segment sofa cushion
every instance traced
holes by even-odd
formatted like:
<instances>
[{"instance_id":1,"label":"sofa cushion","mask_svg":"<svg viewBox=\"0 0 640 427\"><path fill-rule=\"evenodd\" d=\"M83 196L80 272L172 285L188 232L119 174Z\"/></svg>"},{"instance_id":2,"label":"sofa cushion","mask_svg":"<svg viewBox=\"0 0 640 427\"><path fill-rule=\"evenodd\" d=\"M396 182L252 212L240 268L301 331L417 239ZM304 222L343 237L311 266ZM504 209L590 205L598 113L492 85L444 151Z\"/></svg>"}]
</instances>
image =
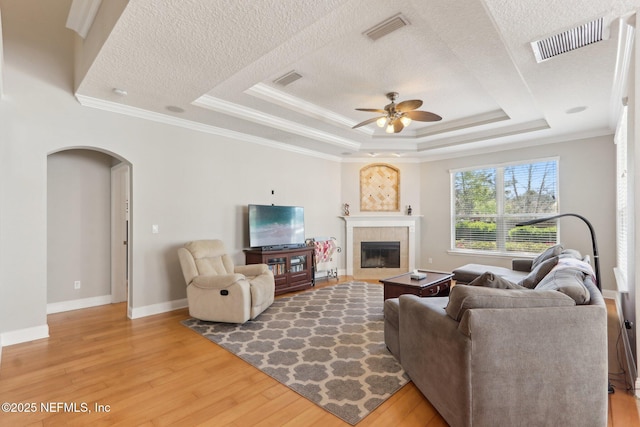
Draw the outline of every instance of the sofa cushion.
<instances>
[{"instance_id":1,"label":"sofa cushion","mask_svg":"<svg viewBox=\"0 0 640 427\"><path fill-rule=\"evenodd\" d=\"M460 285L455 285L451 291L446 311L449 316L458 322L467 310L485 308L521 308L544 307L557 307L574 306L576 301L562 293L552 290L508 289L499 289L476 286Z\"/></svg>"},{"instance_id":2,"label":"sofa cushion","mask_svg":"<svg viewBox=\"0 0 640 427\"><path fill-rule=\"evenodd\" d=\"M584 285L585 273L576 268L567 267L569 268L557 268L550 272L535 288L535 290L554 290L562 293L572 298L576 304L588 304L590 300L590 294L588 290Z\"/></svg>"},{"instance_id":3,"label":"sofa cushion","mask_svg":"<svg viewBox=\"0 0 640 427\"><path fill-rule=\"evenodd\" d=\"M520 280L517 284L523 287L531 289L535 288L538 283L553 269L558 262L558 255L553 257L549 258L533 267L530 273L525 277Z\"/></svg>"},{"instance_id":4,"label":"sofa cushion","mask_svg":"<svg viewBox=\"0 0 640 427\"><path fill-rule=\"evenodd\" d=\"M510 281L500 276L498 276L489 271L487 271L469 283L469 286L478 286L501 289L524 289L524 287Z\"/></svg>"},{"instance_id":5,"label":"sofa cushion","mask_svg":"<svg viewBox=\"0 0 640 427\"><path fill-rule=\"evenodd\" d=\"M467 264L453 270L454 277L453 278L457 283L468 284L486 272L490 272L496 276L502 277L514 283L517 282L527 275L527 272L517 271L503 267L479 264Z\"/></svg>"},{"instance_id":6,"label":"sofa cushion","mask_svg":"<svg viewBox=\"0 0 640 427\"><path fill-rule=\"evenodd\" d=\"M548 248L537 256L532 262L532 270L538 265L543 262L553 257L559 256L564 250L564 248L561 244L557 244Z\"/></svg>"},{"instance_id":7,"label":"sofa cushion","mask_svg":"<svg viewBox=\"0 0 640 427\"><path fill-rule=\"evenodd\" d=\"M549 248L548 248L536 257L533 261L531 269L535 269L538 265L550 258L558 256L563 250L563 245L558 244Z\"/></svg>"}]
</instances>

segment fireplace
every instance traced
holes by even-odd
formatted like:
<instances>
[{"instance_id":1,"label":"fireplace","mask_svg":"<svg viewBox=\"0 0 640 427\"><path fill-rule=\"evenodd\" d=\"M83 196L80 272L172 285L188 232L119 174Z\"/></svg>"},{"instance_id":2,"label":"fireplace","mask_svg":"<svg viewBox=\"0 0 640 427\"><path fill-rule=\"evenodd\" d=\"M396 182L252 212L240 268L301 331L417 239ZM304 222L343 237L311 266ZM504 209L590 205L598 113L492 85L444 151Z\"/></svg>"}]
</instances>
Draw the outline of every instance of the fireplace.
<instances>
[{"instance_id":1,"label":"fireplace","mask_svg":"<svg viewBox=\"0 0 640 427\"><path fill-rule=\"evenodd\" d=\"M400 241L379 241L369 242L363 241L361 244L361 268L400 268Z\"/></svg>"},{"instance_id":2,"label":"fireplace","mask_svg":"<svg viewBox=\"0 0 640 427\"><path fill-rule=\"evenodd\" d=\"M417 215L410 216L398 215L354 215L342 217L346 226L346 274L357 279L381 279L405 273L416 268L416 249L419 245L416 236L416 227L421 217ZM382 267L376 268L361 268L361 261L362 251L361 242L400 242L400 266L395 268Z\"/></svg>"}]
</instances>

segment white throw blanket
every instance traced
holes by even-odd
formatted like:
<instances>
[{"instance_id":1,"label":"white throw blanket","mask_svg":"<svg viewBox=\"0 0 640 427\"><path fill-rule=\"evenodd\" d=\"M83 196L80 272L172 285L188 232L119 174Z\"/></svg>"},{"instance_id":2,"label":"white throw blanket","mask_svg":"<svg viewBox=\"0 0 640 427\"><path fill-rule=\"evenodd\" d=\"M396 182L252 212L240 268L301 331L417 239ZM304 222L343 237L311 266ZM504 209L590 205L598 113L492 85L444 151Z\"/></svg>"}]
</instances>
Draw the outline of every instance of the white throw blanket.
<instances>
[{"instance_id":1,"label":"white throw blanket","mask_svg":"<svg viewBox=\"0 0 640 427\"><path fill-rule=\"evenodd\" d=\"M559 258L558 262L551 271L550 273L558 270L570 268L577 269L582 272L589 275L593 278L594 284L596 281L596 279L594 271L590 263L575 258L569 257L564 258Z\"/></svg>"}]
</instances>

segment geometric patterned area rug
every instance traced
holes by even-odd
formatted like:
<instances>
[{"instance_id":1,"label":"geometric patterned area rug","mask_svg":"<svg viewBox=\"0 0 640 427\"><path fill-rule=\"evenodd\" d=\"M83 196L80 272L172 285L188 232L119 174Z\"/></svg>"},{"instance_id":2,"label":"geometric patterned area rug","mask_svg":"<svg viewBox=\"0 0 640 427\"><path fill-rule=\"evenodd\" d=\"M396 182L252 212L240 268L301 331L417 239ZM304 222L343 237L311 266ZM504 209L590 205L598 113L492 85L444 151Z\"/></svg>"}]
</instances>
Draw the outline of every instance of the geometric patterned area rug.
<instances>
[{"instance_id":1,"label":"geometric patterned area rug","mask_svg":"<svg viewBox=\"0 0 640 427\"><path fill-rule=\"evenodd\" d=\"M383 335L383 286L358 282L350 282L309 291L278 299L258 317L241 325L203 321L191 318L181 323L221 346L311 401L354 426L409 381L401 366L386 348Z\"/></svg>"}]
</instances>

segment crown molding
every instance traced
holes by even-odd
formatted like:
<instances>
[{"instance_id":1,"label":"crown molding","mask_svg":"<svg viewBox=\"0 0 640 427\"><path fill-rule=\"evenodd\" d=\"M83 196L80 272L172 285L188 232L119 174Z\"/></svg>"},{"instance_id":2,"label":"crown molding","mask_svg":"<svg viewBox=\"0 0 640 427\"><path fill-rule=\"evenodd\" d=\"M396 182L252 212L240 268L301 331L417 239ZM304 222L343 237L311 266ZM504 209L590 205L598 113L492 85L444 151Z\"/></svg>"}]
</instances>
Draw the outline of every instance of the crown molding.
<instances>
[{"instance_id":1,"label":"crown molding","mask_svg":"<svg viewBox=\"0 0 640 427\"><path fill-rule=\"evenodd\" d=\"M462 118L434 124L426 127L421 130L416 130L416 136L420 138L423 137L427 137L443 133L451 132L485 125L502 121L510 120L510 117L501 109L488 112Z\"/></svg>"},{"instance_id":2,"label":"crown molding","mask_svg":"<svg viewBox=\"0 0 640 427\"><path fill-rule=\"evenodd\" d=\"M293 96L263 83L257 83L244 92L248 94L306 115L338 126L351 128L359 123L342 115L338 114L331 110L327 109ZM354 129L368 135L374 135L374 130L364 127Z\"/></svg>"},{"instance_id":3,"label":"crown molding","mask_svg":"<svg viewBox=\"0 0 640 427\"><path fill-rule=\"evenodd\" d=\"M341 161L343 163L362 163L383 162L395 164L418 164L423 162L423 160L419 158L413 157L409 157L397 156L391 153L375 153L375 155L368 154L368 157L364 156L351 158L342 158Z\"/></svg>"},{"instance_id":4,"label":"crown molding","mask_svg":"<svg viewBox=\"0 0 640 427\"><path fill-rule=\"evenodd\" d=\"M73 30L84 39L87 35L92 25L99 8L102 0L73 0L69 12L66 23L66 28Z\"/></svg>"},{"instance_id":5,"label":"crown molding","mask_svg":"<svg viewBox=\"0 0 640 427\"><path fill-rule=\"evenodd\" d=\"M501 142L500 139L505 137L531 133L549 129L550 127L546 120L541 119L531 121L498 128L487 129L481 132L477 132L429 141L426 141L418 143L406 141L400 141L395 146L396 149L402 151L410 150L410 153L422 159L429 157L434 153L439 156L444 152L448 153L441 158L457 157L457 153L452 153L451 150L457 147L462 156L474 149L473 145L491 146L496 145L515 144L515 142ZM363 144L362 151L389 151L383 142L375 144Z\"/></svg>"},{"instance_id":6,"label":"crown molding","mask_svg":"<svg viewBox=\"0 0 640 427\"><path fill-rule=\"evenodd\" d=\"M360 147L360 143L344 138L340 137L306 126L252 109L240 106L236 104L217 98L207 95L203 95L191 104L193 105L226 114L230 114L240 116L244 119L260 124L313 139L352 150L358 150Z\"/></svg>"},{"instance_id":7,"label":"crown molding","mask_svg":"<svg viewBox=\"0 0 640 427\"><path fill-rule=\"evenodd\" d=\"M438 148L448 147L476 142L491 140L504 137L550 129L548 122L544 119L540 119L494 129L490 129L480 132L453 137L440 139L436 142L433 141L420 143L418 146L418 151L423 151Z\"/></svg>"},{"instance_id":8,"label":"crown molding","mask_svg":"<svg viewBox=\"0 0 640 427\"><path fill-rule=\"evenodd\" d=\"M612 129L597 129L584 132L541 138L533 138L517 142L500 142L495 140L501 137L540 130L549 129L548 124L543 119L509 127L508 131L502 130L500 134L487 135L465 140L450 141L446 143L398 154L389 152L367 153L367 157L342 157L331 155L252 135L200 123L113 102L76 94L79 103L83 106L183 128L260 145L297 154L343 163L356 163L385 160L397 163L420 163L487 153L547 144L559 143L574 140L613 135ZM460 144L471 144L476 146L467 147L463 150L450 151ZM363 154L357 150L354 154Z\"/></svg>"},{"instance_id":9,"label":"crown molding","mask_svg":"<svg viewBox=\"0 0 640 427\"><path fill-rule=\"evenodd\" d=\"M463 150L458 150L452 151L456 146L441 146L435 147L431 150L427 150L420 152L421 162L429 162L455 158L466 157L510 150L516 150L531 147L535 147L543 145L554 144L578 140L582 140L607 136L613 138L613 132L607 128L600 128L587 131L567 134L543 137L534 137L524 140L513 142L514 141L481 140L476 142L471 146L467 147Z\"/></svg>"},{"instance_id":10,"label":"crown molding","mask_svg":"<svg viewBox=\"0 0 640 427\"><path fill-rule=\"evenodd\" d=\"M303 155L334 161L340 161L339 157L291 145L261 137L256 136L201 123L175 117L134 107L82 95L76 93L76 97L80 104L84 106L125 115L142 119L184 128L196 131L253 143L281 150Z\"/></svg>"}]
</instances>

